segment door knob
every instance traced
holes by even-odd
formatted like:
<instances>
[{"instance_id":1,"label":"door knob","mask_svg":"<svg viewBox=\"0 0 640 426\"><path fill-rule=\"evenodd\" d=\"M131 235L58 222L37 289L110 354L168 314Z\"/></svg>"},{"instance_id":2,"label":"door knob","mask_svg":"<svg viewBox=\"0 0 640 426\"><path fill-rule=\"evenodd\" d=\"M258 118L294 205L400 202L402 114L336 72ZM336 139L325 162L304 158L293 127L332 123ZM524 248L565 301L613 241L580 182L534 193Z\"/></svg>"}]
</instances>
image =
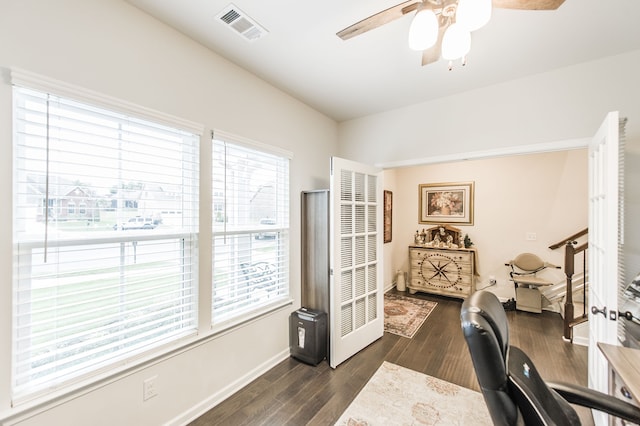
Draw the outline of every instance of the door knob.
<instances>
[{"instance_id":1,"label":"door knob","mask_svg":"<svg viewBox=\"0 0 640 426\"><path fill-rule=\"evenodd\" d=\"M601 309L599 309L595 306L592 306L591 309L591 313L594 315L596 315L600 313L606 318L606 313L607 311L606 306Z\"/></svg>"},{"instance_id":2,"label":"door knob","mask_svg":"<svg viewBox=\"0 0 640 426\"><path fill-rule=\"evenodd\" d=\"M634 318L634 317L631 311L621 312L619 310L618 314L618 318L622 317L629 321L633 320Z\"/></svg>"}]
</instances>

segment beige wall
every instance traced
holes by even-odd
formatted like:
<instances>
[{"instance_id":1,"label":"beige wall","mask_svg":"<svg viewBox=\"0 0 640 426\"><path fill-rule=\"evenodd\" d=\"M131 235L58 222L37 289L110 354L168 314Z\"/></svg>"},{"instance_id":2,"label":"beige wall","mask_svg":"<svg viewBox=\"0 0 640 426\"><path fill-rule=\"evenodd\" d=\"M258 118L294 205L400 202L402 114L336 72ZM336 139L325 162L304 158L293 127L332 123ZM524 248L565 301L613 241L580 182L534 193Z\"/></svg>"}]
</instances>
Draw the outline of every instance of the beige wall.
<instances>
[{"instance_id":1,"label":"beige wall","mask_svg":"<svg viewBox=\"0 0 640 426\"><path fill-rule=\"evenodd\" d=\"M479 268L478 288L488 284L488 276L493 275L499 280L506 282L509 274L504 264L520 252L532 252L551 262L563 264L563 250L550 251L547 246L587 227L587 149L516 156L401 168L391 172L395 175L393 248L385 246L385 257L390 254L390 263L394 269L408 270L408 245L412 244L415 231L432 226L418 223L418 185L424 183L475 181L474 225L453 225L461 228L463 235L468 234L478 252ZM526 241L526 233L536 233L536 241Z\"/></svg>"}]
</instances>

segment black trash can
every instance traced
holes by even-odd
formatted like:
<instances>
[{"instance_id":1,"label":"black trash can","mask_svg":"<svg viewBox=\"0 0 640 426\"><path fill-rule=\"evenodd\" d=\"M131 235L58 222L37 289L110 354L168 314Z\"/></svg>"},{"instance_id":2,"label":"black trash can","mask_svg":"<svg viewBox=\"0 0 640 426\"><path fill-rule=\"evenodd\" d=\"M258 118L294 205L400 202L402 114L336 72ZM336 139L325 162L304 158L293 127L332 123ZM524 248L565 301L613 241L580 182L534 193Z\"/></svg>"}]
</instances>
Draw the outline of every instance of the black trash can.
<instances>
[{"instance_id":1,"label":"black trash can","mask_svg":"<svg viewBox=\"0 0 640 426\"><path fill-rule=\"evenodd\" d=\"M291 356L299 360L312 365L316 365L326 358L327 354L327 314L324 312L303 307L290 315L290 328L289 339Z\"/></svg>"}]
</instances>

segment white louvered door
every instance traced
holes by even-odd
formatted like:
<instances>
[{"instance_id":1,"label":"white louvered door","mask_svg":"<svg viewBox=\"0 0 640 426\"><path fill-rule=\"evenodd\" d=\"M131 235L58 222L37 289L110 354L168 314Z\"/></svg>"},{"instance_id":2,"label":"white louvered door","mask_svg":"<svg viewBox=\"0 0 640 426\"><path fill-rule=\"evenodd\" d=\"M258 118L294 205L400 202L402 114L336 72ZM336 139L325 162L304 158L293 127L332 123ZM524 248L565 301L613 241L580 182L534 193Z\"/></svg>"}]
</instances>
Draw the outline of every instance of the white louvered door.
<instances>
[{"instance_id":1,"label":"white louvered door","mask_svg":"<svg viewBox=\"0 0 640 426\"><path fill-rule=\"evenodd\" d=\"M341 363L383 335L384 329L382 269L382 175L380 170L373 167L334 157L331 161L330 212L330 227L331 231L330 246L331 277L330 282L330 346L329 363L333 369Z\"/></svg>"},{"instance_id":2,"label":"white louvered door","mask_svg":"<svg viewBox=\"0 0 640 426\"><path fill-rule=\"evenodd\" d=\"M622 243L622 222L620 214L623 210L621 204L622 183L619 138L619 121L617 112L610 112L591 142L589 148L589 289L590 305L604 312L589 314L589 334L588 371L589 387L607 393L608 389L608 363L597 346L598 342L617 344L617 291L620 279L619 258L619 249ZM595 425L608 425L607 414L592 409Z\"/></svg>"}]
</instances>

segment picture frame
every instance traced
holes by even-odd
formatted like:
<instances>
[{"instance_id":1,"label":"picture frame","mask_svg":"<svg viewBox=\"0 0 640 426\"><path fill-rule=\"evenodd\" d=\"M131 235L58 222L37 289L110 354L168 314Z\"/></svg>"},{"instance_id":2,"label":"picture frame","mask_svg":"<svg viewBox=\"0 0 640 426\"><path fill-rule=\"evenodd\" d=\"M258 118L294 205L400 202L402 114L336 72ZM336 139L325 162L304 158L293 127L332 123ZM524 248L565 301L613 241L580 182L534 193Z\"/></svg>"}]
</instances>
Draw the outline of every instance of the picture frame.
<instances>
[{"instance_id":1,"label":"picture frame","mask_svg":"<svg viewBox=\"0 0 640 426\"><path fill-rule=\"evenodd\" d=\"M474 181L469 182L459 182L424 184L419 184L419 223L423 224L440 223L454 223L460 225L473 225L474 195Z\"/></svg>"},{"instance_id":2,"label":"picture frame","mask_svg":"<svg viewBox=\"0 0 640 426\"><path fill-rule=\"evenodd\" d=\"M392 191L384 190L383 197L383 229L384 243L388 243L392 241L392 214L393 196Z\"/></svg>"}]
</instances>

